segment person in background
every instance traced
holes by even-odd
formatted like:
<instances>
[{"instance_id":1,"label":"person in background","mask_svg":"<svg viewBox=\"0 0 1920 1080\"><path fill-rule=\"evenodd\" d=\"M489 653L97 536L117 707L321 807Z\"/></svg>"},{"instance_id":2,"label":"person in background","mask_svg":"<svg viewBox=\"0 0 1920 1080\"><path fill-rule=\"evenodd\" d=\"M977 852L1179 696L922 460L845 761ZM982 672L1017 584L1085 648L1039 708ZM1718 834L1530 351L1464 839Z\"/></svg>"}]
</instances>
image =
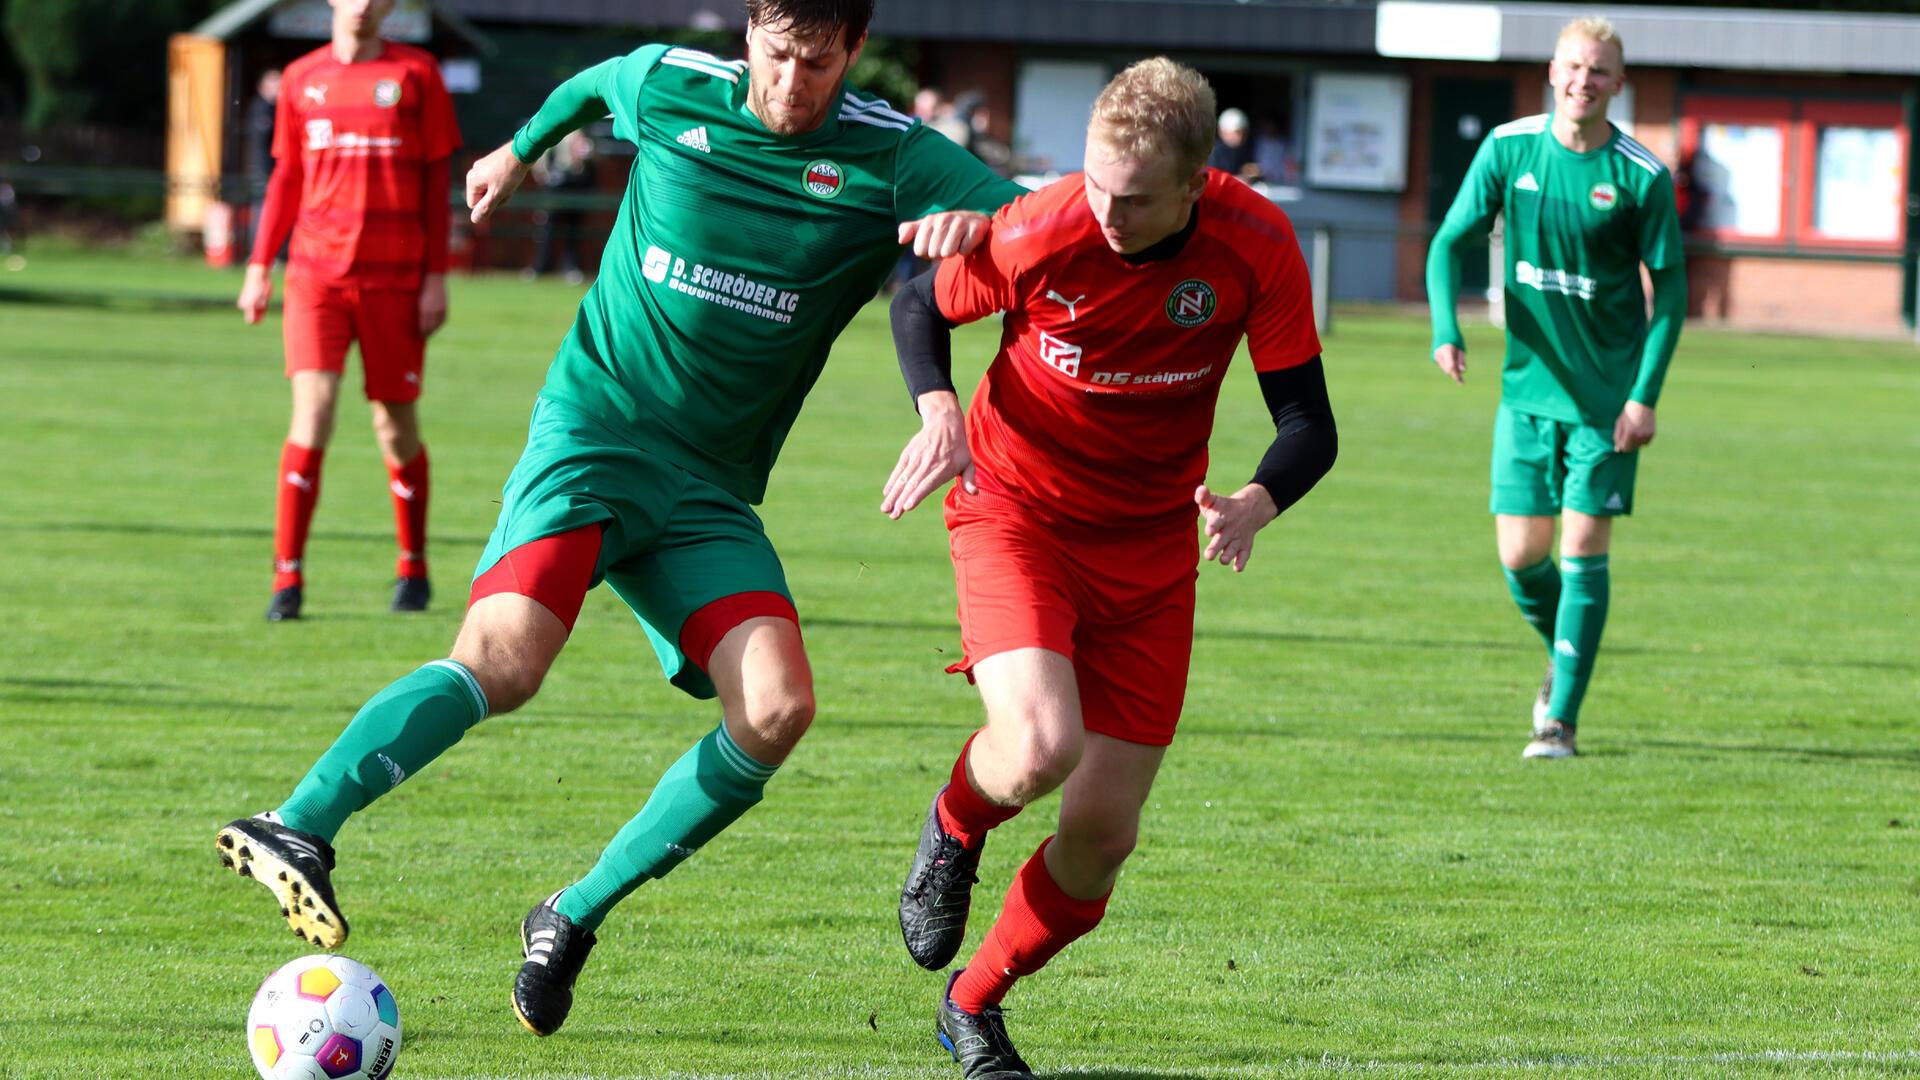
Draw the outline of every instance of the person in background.
<instances>
[{"instance_id":1,"label":"person in background","mask_svg":"<svg viewBox=\"0 0 1920 1080\"><path fill-rule=\"evenodd\" d=\"M1253 147L1249 138L1249 120L1245 112L1236 108L1229 108L1220 113L1217 126L1217 139L1207 162L1208 166L1241 178L1250 178L1249 173L1253 166Z\"/></svg>"},{"instance_id":2,"label":"person in background","mask_svg":"<svg viewBox=\"0 0 1920 1080\"><path fill-rule=\"evenodd\" d=\"M254 233L258 228L268 179L273 169L272 147L278 98L282 77L281 69L273 68L261 73L256 85L256 94L247 104L243 120L243 165L247 197L251 208L245 223L245 233L239 240L250 251ZM276 258L285 258L283 249Z\"/></svg>"},{"instance_id":3,"label":"person in background","mask_svg":"<svg viewBox=\"0 0 1920 1080\"><path fill-rule=\"evenodd\" d=\"M568 204L536 212L532 262L528 272L529 276L540 276L552 270L557 248L560 272L570 285L584 281L582 249L586 211L582 206ZM570 133L535 165L534 177L544 191L568 198L575 198L593 191L595 186L594 141L585 131L577 130Z\"/></svg>"}]
</instances>

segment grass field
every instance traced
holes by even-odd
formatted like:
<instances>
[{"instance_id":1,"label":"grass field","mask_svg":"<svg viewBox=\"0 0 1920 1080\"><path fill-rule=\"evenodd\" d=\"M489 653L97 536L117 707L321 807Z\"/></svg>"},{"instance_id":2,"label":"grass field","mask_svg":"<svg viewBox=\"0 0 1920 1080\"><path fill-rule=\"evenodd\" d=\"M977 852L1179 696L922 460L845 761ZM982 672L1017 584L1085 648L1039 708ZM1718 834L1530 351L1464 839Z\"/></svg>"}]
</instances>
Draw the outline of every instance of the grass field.
<instances>
[{"instance_id":1,"label":"grass field","mask_svg":"<svg viewBox=\"0 0 1920 1080\"><path fill-rule=\"evenodd\" d=\"M1637 1075L1920 1074L1920 508L1920 359L1909 346L1694 332L1683 341L1640 480L1639 515L1616 533L1612 619L1575 762L1521 762L1540 647L1506 600L1483 502L1499 337L1480 327L1464 391L1431 369L1419 320L1352 311L1326 344L1343 454L1329 480L1261 539L1245 576L1205 567L1188 711L1105 925L1008 999L1011 1032L1040 1074L1136 1080L1343 1073ZM452 322L433 346L424 416L434 457L435 611L412 619L384 613L393 549L385 479L359 406L344 410L309 555L308 619L265 624L274 468L287 414L277 324L248 329L228 306L239 277L185 263L52 251L0 277L0 861L0 1077L247 1077L242 1018L258 980L301 950L260 890L218 870L210 840L225 819L274 806L366 696L446 648L535 393L578 291L501 279L456 281ZM899 944L893 904L926 802L979 713L970 690L941 671L958 647L938 513L887 522L877 492L914 420L876 306L849 331L788 445L764 513L802 609L822 706L813 731L752 815L667 880L641 889L608 921L566 1030L546 1041L526 1035L506 1007L522 914L584 867L714 714L666 686L633 619L602 589L537 701L494 720L343 831L336 884L355 929L347 950L393 984L404 1019L403 1079L754 1076L959 1077L929 1037L938 977L913 968ZM1213 447L1217 483L1237 487L1271 435L1245 365L1230 378ZM1051 800L998 831L983 864L983 908L1050 827ZM958 350L977 373L994 337L977 328Z\"/></svg>"}]
</instances>

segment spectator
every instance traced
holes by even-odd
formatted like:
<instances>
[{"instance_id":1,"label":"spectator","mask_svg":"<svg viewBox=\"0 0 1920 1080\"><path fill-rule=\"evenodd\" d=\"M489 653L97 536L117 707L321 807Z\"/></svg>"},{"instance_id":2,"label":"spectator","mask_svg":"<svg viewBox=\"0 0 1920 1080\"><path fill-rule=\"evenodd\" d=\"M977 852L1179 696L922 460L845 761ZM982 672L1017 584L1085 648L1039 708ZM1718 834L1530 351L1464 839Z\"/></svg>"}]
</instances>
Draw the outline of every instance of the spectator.
<instances>
[{"instance_id":1,"label":"spectator","mask_svg":"<svg viewBox=\"0 0 1920 1080\"><path fill-rule=\"evenodd\" d=\"M970 104L970 109L965 113L969 134L966 145L969 151L999 176L1010 177L1013 173L1011 148L991 133L992 113L982 98Z\"/></svg>"},{"instance_id":2,"label":"spectator","mask_svg":"<svg viewBox=\"0 0 1920 1080\"><path fill-rule=\"evenodd\" d=\"M251 250L254 230L258 227L268 179L273 169L272 149L276 110L282 76L281 69L271 68L261 74L256 85L256 93L246 106L243 118L242 166L250 212L246 217L240 245L242 250ZM276 254L276 261L284 261L285 247Z\"/></svg>"},{"instance_id":3,"label":"spectator","mask_svg":"<svg viewBox=\"0 0 1920 1080\"><path fill-rule=\"evenodd\" d=\"M1220 114L1217 127L1218 137L1207 163L1211 167L1245 178L1253 171L1253 148L1249 138L1249 121L1245 112L1236 108L1228 108Z\"/></svg>"},{"instance_id":4,"label":"spectator","mask_svg":"<svg viewBox=\"0 0 1920 1080\"><path fill-rule=\"evenodd\" d=\"M534 212L535 227L533 261L529 269L530 276L538 276L551 271L557 247L561 274L569 284L579 284L584 278L581 251L586 213L585 208L570 204ZM545 191L571 200L595 189L593 139L583 131L575 130L540 159L535 168L536 179Z\"/></svg>"},{"instance_id":5,"label":"spectator","mask_svg":"<svg viewBox=\"0 0 1920 1080\"><path fill-rule=\"evenodd\" d=\"M1297 182L1298 169L1292 158L1290 143L1284 138L1279 122L1270 116L1262 118L1259 132L1253 141L1252 162L1257 178L1268 184L1291 184Z\"/></svg>"}]
</instances>

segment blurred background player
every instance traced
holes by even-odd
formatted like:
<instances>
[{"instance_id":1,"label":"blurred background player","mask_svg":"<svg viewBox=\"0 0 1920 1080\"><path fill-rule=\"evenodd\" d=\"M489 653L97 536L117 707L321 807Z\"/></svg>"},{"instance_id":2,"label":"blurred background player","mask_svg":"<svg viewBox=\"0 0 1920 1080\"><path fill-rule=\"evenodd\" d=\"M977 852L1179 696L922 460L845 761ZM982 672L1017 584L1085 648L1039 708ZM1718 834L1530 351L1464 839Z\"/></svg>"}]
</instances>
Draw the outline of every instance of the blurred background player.
<instances>
[{"instance_id":1,"label":"blurred background player","mask_svg":"<svg viewBox=\"0 0 1920 1080\"><path fill-rule=\"evenodd\" d=\"M1245 179L1249 179L1258 174L1254 156L1254 145L1250 138L1249 117L1239 108L1228 108L1220 113L1217 124L1217 134L1207 161L1208 166Z\"/></svg>"},{"instance_id":2,"label":"blurred background player","mask_svg":"<svg viewBox=\"0 0 1920 1080\"><path fill-rule=\"evenodd\" d=\"M1608 105L1625 83L1623 44L1607 20L1579 17L1562 29L1549 70L1555 111L1502 124L1485 138L1431 247L1426 271L1436 364L1458 383L1465 377L1465 349L1454 311L1459 272L1457 249L1466 239L1484 236L1494 216L1505 213L1507 349L1493 442L1491 511L1496 517L1497 546L1512 596L1549 651L1550 666L1533 707L1533 734L1523 756L1558 759L1575 755L1578 714L1595 662L1610 600L1609 553L1612 519L1632 512L1638 451L1656 436L1655 408L1686 312L1686 280L1673 181L1660 159L1607 121ZM1651 272L1653 315L1648 319L1641 264ZM1560 525L1560 567L1552 561L1557 514Z\"/></svg>"},{"instance_id":3,"label":"blurred background player","mask_svg":"<svg viewBox=\"0 0 1920 1080\"><path fill-rule=\"evenodd\" d=\"M303 602L305 545L320 486L323 455L331 437L348 346L357 339L375 433L389 472L399 550L391 610L421 612L430 601L425 537L430 476L417 413L426 340L446 319L449 158L460 142L452 104L431 54L379 38L378 31L395 0L331 0L333 41L288 65L281 79L273 141L274 166L238 305L249 324L260 322L273 292L271 265L291 232L283 320L285 365L292 389L292 417L279 468L272 598L266 616L275 622L299 617Z\"/></svg>"},{"instance_id":4,"label":"blurred background player","mask_svg":"<svg viewBox=\"0 0 1920 1080\"><path fill-rule=\"evenodd\" d=\"M526 276L539 277L553 269L556 259L563 278L569 285L584 281L582 250L586 210L578 205L563 205L535 212L534 219L533 259ZM591 193L595 188L594 151L593 139L584 131L573 131L535 164L531 175L543 190L569 197Z\"/></svg>"},{"instance_id":5,"label":"blurred background player","mask_svg":"<svg viewBox=\"0 0 1920 1080\"><path fill-rule=\"evenodd\" d=\"M273 146L279 91L283 75L280 69L274 68L262 73L256 83L256 92L247 104L242 119L242 165L250 207L246 219L245 245L250 251L259 227L267 183L273 170ZM284 252L275 254L277 260Z\"/></svg>"},{"instance_id":6,"label":"blurred background player","mask_svg":"<svg viewBox=\"0 0 1920 1080\"><path fill-rule=\"evenodd\" d=\"M875 293L909 240L925 255L949 255L977 243L992 210L1024 191L995 177L959 146L843 83L864 44L872 0L747 0L747 61L656 44L585 70L557 88L511 142L474 163L466 184L475 222L487 219L526 178L530 164L570 131L612 115L614 135L638 147L615 232L535 405L524 451L503 491L501 515L477 569L465 620L448 659L432 661L373 696L275 812L227 824L217 840L224 863L274 890L290 927L317 946L337 948L349 930L331 891L332 843L346 820L457 743L475 723L530 701L568 640L588 590L606 580L640 619L666 678L695 699L720 699L721 721L678 757L584 875L536 902L521 924L522 963L511 999L521 1024L543 1037L561 1028L602 919L641 883L663 877L760 801L767 783L809 727L815 710L811 673L783 568L756 512L773 463L837 336Z\"/></svg>"},{"instance_id":7,"label":"blurred background player","mask_svg":"<svg viewBox=\"0 0 1920 1080\"><path fill-rule=\"evenodd\" d=\"M1000 914L972 959L950 978L937 1010L938 1037L971 1078L1028 1076L998 1006L1011 987L1100 922L1182 708L1192 645L1197 557L1244 570L1257 532L1302 497L1330 469L1338 449L1303 258L1287 216L1240 180L1204 165L1213 140L1214 92L1199 74L1161 58L1126 68L1095 101L1084 174L1067 177L1001 210L985 245L914 280L892 303L902 369L923 421L886 484L881 510L897 518L946 481L961 477L945 500L965 656L951 668L977 682L988 723L966 743L929 812L900 901L900 924L910 955L927 969L944 968L962 944L974 875L988 831L1063 784L1058 829L1018 871ZM1277 436L1248 484L1229 495L1205 486L1208 441L1225 372L1244 336ZM1006 311L1004 342L963 417L951 379L950 328ZM1195 516L1205 520L1206 550L1196 543Z\"/></svg>"}]
</instances>

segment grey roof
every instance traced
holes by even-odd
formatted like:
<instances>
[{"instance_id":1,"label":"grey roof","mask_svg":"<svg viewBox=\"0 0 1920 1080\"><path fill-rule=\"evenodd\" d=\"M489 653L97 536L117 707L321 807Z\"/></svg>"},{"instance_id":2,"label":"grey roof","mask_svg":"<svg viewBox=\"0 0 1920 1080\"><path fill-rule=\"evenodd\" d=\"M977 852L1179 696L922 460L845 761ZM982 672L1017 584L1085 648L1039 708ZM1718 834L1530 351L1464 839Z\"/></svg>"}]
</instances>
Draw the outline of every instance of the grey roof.
<instances>
[{"instance_id":1,"label":"grey roof","mask_svg":"<svg viewBox=\"0 0 1920 1080\"><path fill-rule=\"evenodd\" d=\"M1716 8L1633 7L1595 4L1500 3L1502 60L1551 60L1559 28L1576 16L1605 15L1620 32L1630 66L1673 66L1756 70L1907 74L1920 73L1920 16Z\"/></svg>"},{"instance_id":2,"label":"grey roof","mask_svg":"<svg viewBox=\"0 0 1920 1080\"><path fill-rule=\"evenodd\" d=\"M1338 0L948 0L879 0L872 29L876 34L932 40L1004 41L1023 44L1206 49L1245 51L1372 54L1374 27L1373 4ZM624 27L698 26L740 28L744 21L742 0L439 0L475 20Z\"/></svg>"},{"instance_id":3,"label":"grey roof","mask_svg":"<svg viewBox=\"0 0 1920 1080\"><path fill-rule=\"evenodd\" d=\"M234 0L192 28L188 33L198 36L226 40L236 36L270 13L281 0ZM427 0L433 11L433 18L477 51L490 54L494 47L491 41L446 0Z\"/></svg>"}]
</instances>

